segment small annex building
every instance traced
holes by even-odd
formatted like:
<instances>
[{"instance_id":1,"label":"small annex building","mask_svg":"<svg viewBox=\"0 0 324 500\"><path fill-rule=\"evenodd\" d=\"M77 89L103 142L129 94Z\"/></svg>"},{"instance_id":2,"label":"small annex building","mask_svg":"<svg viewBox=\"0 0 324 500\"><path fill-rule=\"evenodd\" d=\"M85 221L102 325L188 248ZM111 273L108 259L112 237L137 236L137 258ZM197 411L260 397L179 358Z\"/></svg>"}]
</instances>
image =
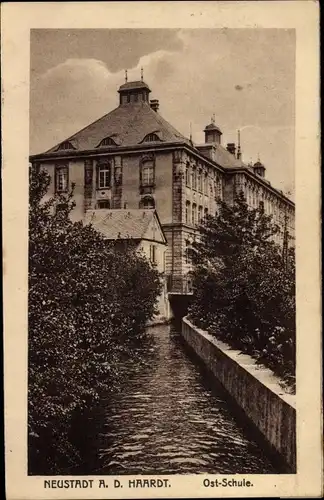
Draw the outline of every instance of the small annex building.
<instances>
[{"instance_id":1,"label":"small annex building","mask_svg":"<svg viewBox=\"0 0 324 500\"><path fill-rule=\"evenodd\" d=\"M85 215L85 224L91 224L105 239L109 240L120 241L122 251L125 244L129 244L134 245L136 251L143 253L163 276L163 290L161 295L158 300L159 318L168 318L169 314L169 307L167 298L165 276L165 269L167 242L156 211L149 209L97 209L95 210L88 210Z\"/></svg>"}]
</instances>

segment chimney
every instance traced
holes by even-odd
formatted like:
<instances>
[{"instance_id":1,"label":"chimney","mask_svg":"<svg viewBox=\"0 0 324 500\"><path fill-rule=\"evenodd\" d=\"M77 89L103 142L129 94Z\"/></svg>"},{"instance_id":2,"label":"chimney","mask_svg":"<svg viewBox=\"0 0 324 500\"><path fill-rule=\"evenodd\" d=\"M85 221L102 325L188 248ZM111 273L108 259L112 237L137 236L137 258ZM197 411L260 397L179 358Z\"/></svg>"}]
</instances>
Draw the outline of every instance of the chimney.
<instances>
[{"instance_id":1,"label":"chimney","mask_svg":"<svg viewBox=\"0 0 324 500\"><path fill-rule=\"evenodd\" d=\"M159 100L157 99L152 99L154 100L150 100L150 105L153 111L157 112L159 108Z\"/></svg>"},{"instance_id":2,"label":"chimney","mask_svg":"<svg viewBox=\"0 0 324 500\"><path fill-rule=\"evenodd\" d=\"M235 156L236 150L236 148L235 143L228 143L227 146L227 151L228 151L233 155Z\"/></svg>"}]
</instances>

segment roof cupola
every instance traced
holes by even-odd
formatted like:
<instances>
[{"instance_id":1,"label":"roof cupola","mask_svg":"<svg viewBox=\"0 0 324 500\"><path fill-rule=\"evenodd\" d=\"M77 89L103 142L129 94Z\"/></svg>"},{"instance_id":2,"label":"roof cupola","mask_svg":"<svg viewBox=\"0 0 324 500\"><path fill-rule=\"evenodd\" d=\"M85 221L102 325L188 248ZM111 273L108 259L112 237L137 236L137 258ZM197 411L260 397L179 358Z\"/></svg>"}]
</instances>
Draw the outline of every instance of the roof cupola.
<instances>
[{"instance_id":1,"label":"roof cupola","mask_svg":"<svg viewBox=\"0 0 324 500\"><path fill-rule=\"evenodd\" d=\"M143 70L141 70L141 81L134 81L128 82L128 77L127 70L125 70L125 84L121 85L118 91L120 98L120 105L143 102L149 102L149 94L151 91L149 87L143 80Z\"/></svg>"},{"instance_id":2,"label":"roof cupola","mask_svg":"<svg viewBox=\"0 0 324 500\"><path fill-rule=\"evenodd\" d=\"M260 162L260 158L258 158L258 160L253 166L254 173L262 177L265 177L265 171L266 169L264 165Z\"/></svg>"},{"instance_id":3,"label":"roof cupola","mask_svg":"<svg viewBox=\"0 0 324 500\"><path fill-rule=\"evenodd\" d=\"M205 135L205 143L213 143L220 144L221 142L221 137L222 133L220 129L216 126L215 121L215 116L214 114L211 120L211 123L205 127L204 131Z\"/></svg>"}]
</instances>

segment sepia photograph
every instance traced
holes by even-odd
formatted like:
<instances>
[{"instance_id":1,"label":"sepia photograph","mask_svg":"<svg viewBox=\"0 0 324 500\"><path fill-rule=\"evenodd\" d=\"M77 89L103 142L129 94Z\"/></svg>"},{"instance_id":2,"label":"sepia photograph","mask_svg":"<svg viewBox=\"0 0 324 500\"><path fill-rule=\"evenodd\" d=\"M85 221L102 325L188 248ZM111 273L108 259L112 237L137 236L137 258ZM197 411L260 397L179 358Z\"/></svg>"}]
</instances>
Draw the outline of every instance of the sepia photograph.
<instances>
[{"instance_id":1,"label":"sepia photograph","mask_svg":"<svg viewBox=\"0 0 324 500\"><path fill-rule=\"evenodd\" d=\"M23 363L6 369L18 378L24 370L24 431L20 447L26 484L37 484L37 495L14 493L10 498L117 498L217 496L274 494L277 483L283 486L282 497L296 490L306 457L299 443L305 442L306 407L314 418L312 442L320 437L314 393L308 404L301 399L310 389L302 381L309 358L301 342L308 336L300 304L312 303L306 278L300 278L303 243L298 220L307 225L307 210L316 207L299 174L300 157L298 31L294 24L210 23L156 25L151 21L98 24L68 22L71 7L66 1L66 23L57 23L58 4L54 21L28 26L26 89L24 168L24 197L11 216L14 222L20 208L24 230L16 241L14 257L24 261L24 287L16 286L17 294L24 293L24 337ZM321 307L313 306L314 321L307 324L319 349L316 324ZM105 13L123 12L122 5L104 2ZM316 243L313 239L313 286L317 278ZM263 480L275 481L272 490L260 486ZM7 199L8 207L19 199L18 192ZM315 357L313 379L321 380ZM314 459L318 464L319 448L313 447ZM184 479L196 481L181 490ZM313 201L319 203L319 192L314 190ZM14 442L6 437L9 453ZM319 291L315 291L315 305L319 303ZM235 2L242 5L268 2Z\"/></svg>"},{"instance_id":2,"label":"sepia photograph","mask_svg":"<svg viewBox=\"0 0 324 500\"><path fill-rule=\"evenodd\" d=\"M28 343L29 351L28 382L29 474L51 474L273 473L296 472L295 391L295 279L294 194L295 30L266 29L188 30L145 29L105 30L40 30L31 30L29 241Z\"/></svg>"}]
</instances>

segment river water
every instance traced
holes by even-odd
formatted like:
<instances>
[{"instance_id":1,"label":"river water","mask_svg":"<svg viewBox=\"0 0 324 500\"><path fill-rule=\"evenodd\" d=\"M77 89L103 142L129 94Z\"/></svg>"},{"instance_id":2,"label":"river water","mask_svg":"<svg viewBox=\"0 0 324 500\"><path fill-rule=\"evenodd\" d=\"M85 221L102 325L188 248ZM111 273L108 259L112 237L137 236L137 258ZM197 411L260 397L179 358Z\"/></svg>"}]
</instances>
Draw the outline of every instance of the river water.
<instances>
[{"instance_id":1,"label":"river water","mask_svg":"<svg viewBox=\"0 0 324 500\"><path fill-rule=\"evenodd\" d=\"M146 363L139 364L130 359L126 364L128 376L119 393L109 397L102 403L103 407L99 436L96 446L100 456L100 467L93 473L100 474L152 474L197 473L231 474L238 473L276 473L262 448L255 443L240 424L225 400L221 389L211 388L208 383L208 377L186 349L182 339L174 326L164 325L149 328L148 333L151 342L148 350Z\"/></svg>"}]
</instances>

